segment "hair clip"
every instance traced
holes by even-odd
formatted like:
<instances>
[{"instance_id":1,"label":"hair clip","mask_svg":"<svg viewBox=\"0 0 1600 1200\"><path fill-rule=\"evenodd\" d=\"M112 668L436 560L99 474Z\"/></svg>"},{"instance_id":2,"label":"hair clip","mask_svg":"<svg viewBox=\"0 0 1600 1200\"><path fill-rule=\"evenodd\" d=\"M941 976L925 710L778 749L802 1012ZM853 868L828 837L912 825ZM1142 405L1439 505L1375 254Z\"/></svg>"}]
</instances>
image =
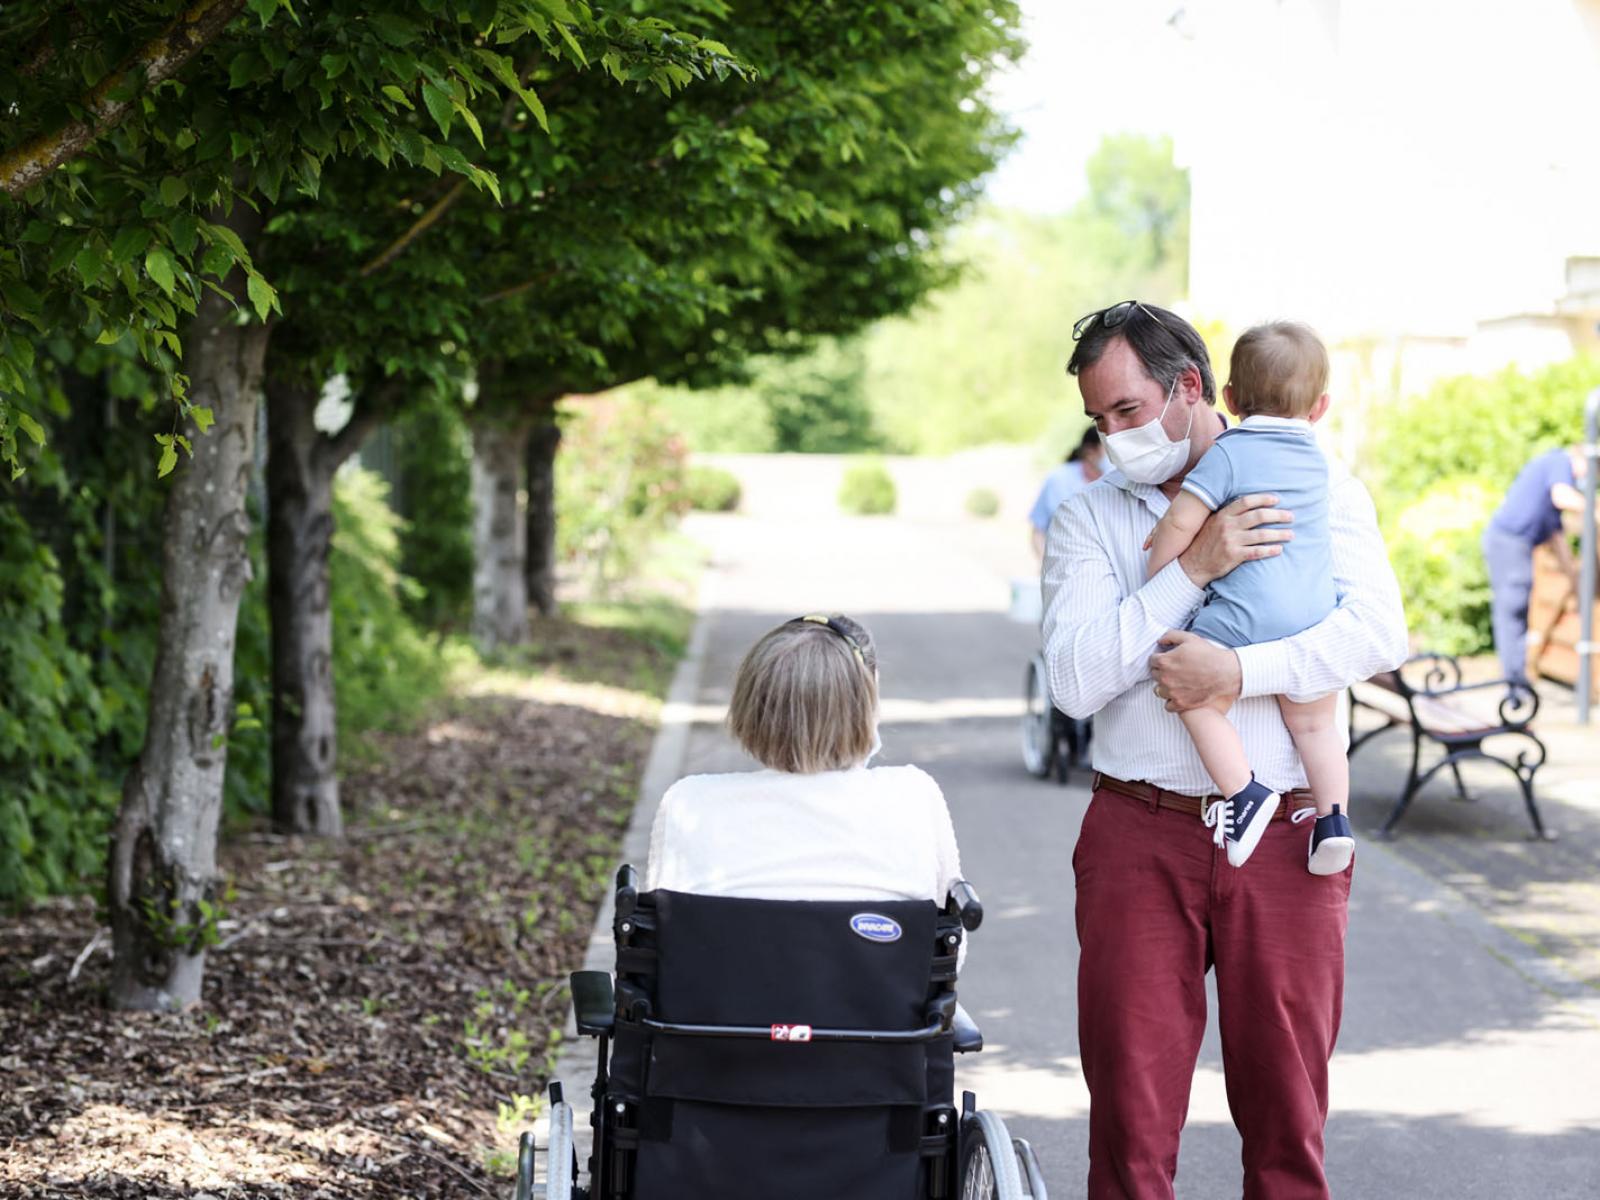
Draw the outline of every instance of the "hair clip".
<instances>
[{"instance_id":1,"label":"hair clip","mask_svg":"<svg viewBox=\"0 0 1600 1200\"><path fill-rule=\"evenodd\" d=\"M832 617L822 614L806 614L793 620L799 622L813 623L825 626L840 637L847 643L862 666L866 666L864 652L854 637L849 633Z\"/></svg>"}]
</instances>

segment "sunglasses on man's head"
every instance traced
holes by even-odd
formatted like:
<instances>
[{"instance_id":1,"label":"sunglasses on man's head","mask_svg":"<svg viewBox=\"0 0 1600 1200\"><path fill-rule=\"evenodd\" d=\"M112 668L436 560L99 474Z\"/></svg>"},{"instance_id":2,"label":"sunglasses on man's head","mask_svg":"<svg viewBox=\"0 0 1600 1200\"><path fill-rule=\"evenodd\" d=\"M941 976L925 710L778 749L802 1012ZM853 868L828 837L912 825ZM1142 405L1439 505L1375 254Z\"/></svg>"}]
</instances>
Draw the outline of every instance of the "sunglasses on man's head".
<instances>
[{"instance_id":1,"label":"sunglasses on man's head","mask_svg":"<svg viewBox=\"0 0 1600 1200\"><path fill-rule=\"evenodd\" d=\"M1118 328L1126 322L1135 310L1140 311L1165 328L1165 323L1148 307L1136 300L1130 299L1090 313L1079 319L1073 326L1072 339L1078 341L1097 326L1108 331Z\"/></svg>"}]
</instances>

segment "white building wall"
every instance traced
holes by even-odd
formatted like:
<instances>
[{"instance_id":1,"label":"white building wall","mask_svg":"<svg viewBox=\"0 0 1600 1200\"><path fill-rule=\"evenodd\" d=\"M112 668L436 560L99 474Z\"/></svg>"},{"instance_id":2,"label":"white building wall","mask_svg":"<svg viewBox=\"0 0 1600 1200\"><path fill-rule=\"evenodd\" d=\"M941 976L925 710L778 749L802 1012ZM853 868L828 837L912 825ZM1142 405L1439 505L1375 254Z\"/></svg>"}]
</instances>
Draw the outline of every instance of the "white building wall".
<instances>
[{"instance_id":1,"label":"white building wall","mask_svg":"<svg viewBox=\"0 0 1600 1200\"><path fill-rule=\"evenodd\" d=\"M1234 329L1274 315L1309 319L1334 344L1425 339L1429 373L1455 360L1444 350L1454 343L1464 371L1504 355L1563 356L1550 327L1500 328L1474 349L1479 322L1512 315L1554 313L1569 256L1600 254L1600 0L1193 0L1175 27L1187 43L1192 103L1181 116L1180 155L1192 171L1191 300L1196 317L1222 320Z\"/></svg>"}]
</instances>

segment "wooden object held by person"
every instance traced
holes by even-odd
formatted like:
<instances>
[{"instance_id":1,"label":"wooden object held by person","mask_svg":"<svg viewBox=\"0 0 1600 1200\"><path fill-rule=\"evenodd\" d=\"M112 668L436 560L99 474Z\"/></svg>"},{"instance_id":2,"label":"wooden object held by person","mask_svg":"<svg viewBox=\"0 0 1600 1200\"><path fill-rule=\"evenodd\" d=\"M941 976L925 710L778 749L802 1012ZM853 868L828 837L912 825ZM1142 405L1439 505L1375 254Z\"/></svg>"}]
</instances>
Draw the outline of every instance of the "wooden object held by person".
<instances>
[{"instance_id":1,"label":"wooden object held by person","mask_svg":"<svg viewBox=\"0 0 1600 1200\"><path fill-rule=\"evenodd\" d=\"M1577 587L1559 565L1554 554L1546 546L1538 546L1534 554L1534 581L1528 615L1529 634L1528 645L1530 676L1540 676L1572 686L1576 685L1579 661L1576 649L1580 636ZM1600 702L1600 678L1593 686L1594 699ZM1596 604L1596 624L1600 627L1600 602Z\"/></svg>"}]
</instances>

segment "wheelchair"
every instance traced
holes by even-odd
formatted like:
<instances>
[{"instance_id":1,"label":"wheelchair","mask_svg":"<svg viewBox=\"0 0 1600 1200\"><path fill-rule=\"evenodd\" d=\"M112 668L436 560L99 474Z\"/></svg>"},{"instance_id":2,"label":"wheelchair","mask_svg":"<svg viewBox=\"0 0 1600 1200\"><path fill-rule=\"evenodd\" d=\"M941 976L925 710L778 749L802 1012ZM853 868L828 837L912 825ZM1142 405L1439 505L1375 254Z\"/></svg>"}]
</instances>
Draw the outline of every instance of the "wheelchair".
<instances>
[{"instance_id":1,"label":"wheelchair","mask_svg":"<svg viewBox=\"0 0 1600 1200\"><path fill-rule=\"evenodd\" d=\"M578 1031L598 1041L587 1185L580 1184L571 1110L558 1080L550 1084L549 1134L542 1155L531 1132L521 1138L515 1200L1049 1200L1033 1151L965 1092L959 1111L954 1105L954 1054L982 1049L982 1035L955 1001L957 952L965 932L979 927L983 908L968 884L957 883L943 908L930 901L770 901L639 891L636 871L624 865L616 876L615 972L579 971L571 976Z\"/></svg>"},{"instance_id":2,"label":"wheelchair","mask_svg":"<svg viewBox=\"0 0 1600 1200\"><path fill-rule=\"evenodd\" d=\"M1089 749L1092 738L1092 719L1074 719L1057 709L1051 698L1043 655L1035 653L1025 671L1023 693L1025 706L1021 729L1022 755L1025 768L1034 776L1043 779L1054 775L1059 783L1067 784L1072 767L1087 768L1090 762Z\"/></svg>"}]
</instances>

